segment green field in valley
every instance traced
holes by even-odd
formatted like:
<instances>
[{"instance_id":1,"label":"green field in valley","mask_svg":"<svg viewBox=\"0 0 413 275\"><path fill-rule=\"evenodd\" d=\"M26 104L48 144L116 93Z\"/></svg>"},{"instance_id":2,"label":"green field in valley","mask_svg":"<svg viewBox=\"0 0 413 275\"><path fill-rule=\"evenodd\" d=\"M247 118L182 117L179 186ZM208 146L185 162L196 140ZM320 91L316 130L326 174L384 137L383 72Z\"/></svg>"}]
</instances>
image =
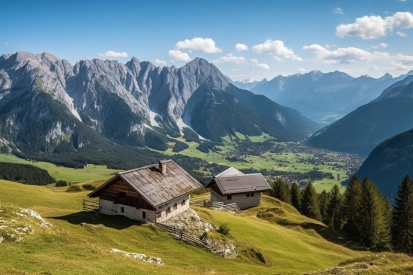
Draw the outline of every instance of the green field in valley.
<instances>
[{"instance_id":1,"label":"green field in valley","mask_svg":"<svg viewBox=\"0 0 413 275\"><path fill-rule=\"evenodd\" d=\"M28 164L47 170L51 176L58 180L64 180L70 182L84 182L91 181L99 179L106 179L112 176L120 170L109 169L105 166L101 165L96 165L90 164L86 167L82 169L66 168L68 167L57 166L51 163L34 161L30 161L19 158L13 155L0 154L0 162L19 163L24 164Z\"/></svg>"}]
</instances>

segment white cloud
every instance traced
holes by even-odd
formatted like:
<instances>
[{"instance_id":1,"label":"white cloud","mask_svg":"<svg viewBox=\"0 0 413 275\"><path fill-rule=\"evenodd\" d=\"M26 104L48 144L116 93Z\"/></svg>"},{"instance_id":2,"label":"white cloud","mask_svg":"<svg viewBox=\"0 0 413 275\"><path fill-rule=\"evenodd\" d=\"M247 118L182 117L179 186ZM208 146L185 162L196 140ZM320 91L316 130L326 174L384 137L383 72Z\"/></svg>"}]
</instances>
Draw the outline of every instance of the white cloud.
<instances>
[{"instance_id":1,"label":"white cloud","mask_svg":"<svg viewBox=\"0 0 413 275\"><path fill-rule=\"evenodd\" d=\"M406 2L408 0L396 0L399 2Z\"/></svg>"},{"instance_id":2,"label":"white cloud","mask_svg":"<svg viewBox=\"0 0 413 275\"><path fill-rule=\"evenodd\" d=\"M403 38L407 37L407 34L403 32L399 31L397 31L396 34L401 37L405 37Z\"/></svg>"},{"instance_id":3,"label":"white cloud","mask_svg":"<svg viewBox=\"0 0 413 275\"><path fill-rule=\"evenodd\" d=\"M317 44L313 44L308 46L303 46L303 50L312 52L316 55L317 59L321 60L325 63L330 64L335 64L340 63L345 64L354 63L358 61L362 61L371 60L373 57L373 53L368 52L368 51L353 47L342 48L338 48L334 50L329 50ZM383 53L378 52L374 52L375 57Z\"/></svg>"},{"instance_id":4,"label":"white cloud","mask_svg":"<svg viewBox=\"0 0 413 275\"><path fill-rule=\"evenodd\" d=\"M297 70L302 73L306 72L306 69L304 68L298 68Z\"/></svg>"},{"instance_id":5,"label":"white cloud","mask_svg":"<svg viewBox=\"0 0 413 275\"><path fill-rule=\"evenodd\" d=\"M217 63L232 63L239 64L244 63L245 59L244 57L240 56L235 56L232 54L228 54L220 57L212 62Z\"/></svg>"},{"instance_id":6,"label":"white cloud","mask_svg":"<svg viewBox=\"0 0 413 275\"><path fill-rule=\"evenodd\" d=\"M257 53L266 53L275 56L284 57L282 58L297 61L302 61L302 58L294 54L293 50L285 46L283 41L277 40L273 41L269 39L264 42L264 43L253 46L253 51Z\"/></svg>"},{"instance_id":7,"label":"white cloud","mask_svg":"<svg viewBox=\"0 0 413 275\"><path fill-rule=\"evenodd\" d=\"M283 59L277 56L273 56L274 59L278 62L282 62L283 60Z\"/></svg>"},{"instance_id":8,"label":"white cloud","mask_svg":"<svg viewBox=\"0 0 413 275\"><path fill-rule=\"evenodd\" d=\"M112 51L108 51L106 52L102 54L103 53L98 53L98 55L103 57L118 58L124 58L128 57L128 54L125 52L118 52Z\"/></svg>"},{"instance_id":9,"label":"white cloud","mask_svg":"<svg viewBox=\"0 0 413 275\"><path fill-rule=\"evenodd\" d=\"M215 41L210 38L193 38L192 40L186 39L184 41L180 41L176 43L175 47L178 49L185 49L197 51L205 53L218 53L223 51L215 46Z\"/></svg>"},{"instance_id":10,"label":"white cloud","mask_svg":"<svg viewBox=\"0 0 413 275\"><path fill-rule=\"evenodd\" d=\"M388 47L388 44L384 43L380 43L371 47L374 49L378 49L383 48L383 49Z\"/></svg>"},{"instance_id":11,"label":"white cloud","mask_svg":"<svg viewBox=\"0 0 413 275\"><path fill-rule=\"evenodd\" d=\"M385 36L396 28L404 29L413 28L413 15L409 12L398 12L393 15L383 18L380 16L371 15L373 16L364 16L360 18L356 18L356 22L351 24L341 24L336 27L336 35L340 37L353 36L358 36L364 39L374 39Z\"/></svg>"},{"instance_id":12,"label":"white cloud","mask_svg":"<svg viewBox=\"0 0 413 275\"><path fill-rule=\"evenodd\" d=\"M259 63L257 59L250 59L251 62L253 66L253 68L263 69L265 70L269 70L270 68L267 64L263 63Z\"/></svg>"},{"instance_id":13,"label":"white cloud","mask_svg":"<svg viewBox=\"0 0 413 275\"><path fill-rule=\"evenodd\" d=\"M179 51L180 50L169 50L168 55L170 57L174 60L177 61L189 62L191 59L187 53Z\"/></svg>"},{"instance_id":14,"label":"white cloud","mask_svg":"<svg viewBox=\"0 0 413 275\"><path fill-rule=\"evenodd\" d=\"M317 60L327 64L349 64L359 62L363 63L363 66L357 66L364 68L370 68L370 71L379 71L382 73L401 70L406 71L413 70L413 56L401 54L389 54L388 52L378 51L369 51L354 47L338 48L334 50L330 50L317 44L313 44L308 46L303 46L303 50L311 52L315 54ZM346 66L348 67L340 68L341 71L353 74L360 73L362 69L358 69ZM385 47L382 43L377 45L383 49Z\"/></svg>"},{"instance_id":15,"label":"white cloud","mask_svg":"<svg viewBox=\"0 0 413 275\"><path fill-rule=\"evenodd\" d=\"M248 47L244 44L237 43L234 48L235 48L236 51L243 51L248 50Z\"/></svg>"},{"instance_id":16,"label":"white cloud","mask_svg":"<svg viewBox=\"0 0 413 275\"><path fill-rule=\"evenodd\" d=\"M155 65L156 64L160 66L165 66L166 65L166 61L158 59L155 59L154 63L155 61Z\"/></svg>"},{"instance_id":17,"label":"white cloud","mask_svg":"<svg viewBox=\"0 0 413 275\"><path fill-rule=\"evenodd\" d=\"M334 9L334 13L342 15L343 14L344 14L343 10L340 8L338 7Z\"/></svg>"}]
</instances>

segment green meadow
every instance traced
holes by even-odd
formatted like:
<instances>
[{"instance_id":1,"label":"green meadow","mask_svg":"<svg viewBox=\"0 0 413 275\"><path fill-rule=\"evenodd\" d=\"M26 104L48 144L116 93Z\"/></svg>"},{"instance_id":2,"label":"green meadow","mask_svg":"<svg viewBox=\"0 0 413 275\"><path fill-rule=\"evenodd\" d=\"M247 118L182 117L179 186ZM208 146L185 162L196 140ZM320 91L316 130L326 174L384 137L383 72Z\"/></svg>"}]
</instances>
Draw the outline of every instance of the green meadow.
<instances>
[{"instance_id":1,"label":"green meadow","mask_svg":"<svg viewBox=\"0 0 413 275\"><path fill-rule=\"evenodd\" d=\"M0 181L0 219L8 219L6 213L18 207L33 209L54 226L50 228L35 228L33 234L27 234L20 242L6 241L0 242L0 274L300 274L329 268L350 262L357 262L373 253L353 250L340 244L348 243L343 236L331 233L325 234L329 229L317 221L302 216L291 206L269 197L264 196L261 205L237 215L231 213L195 206L194 208L204 221L208 221L218 226L226 223L230 230L229 234L221 237L236 245L239 253L237 259L225 259L219 256L176 240L152 225L139 225L127 218L82 211L82 201L90 191L72 193L66 192L66 188L46 186L32 186L6 181ZM407 256L397 256L397 263L379 265L374 269L367 269L365 274L380 274L386 268L398 268L403 271L413 267ZM137 259L110 252L113 248L135 253L141 253L163 259L163 265L143 262ZM257 217L257 212L274 209L263 217Z\"/></svg>"},{"instance_id":2,"label":"green meadow","mask_svg":"<svg viewBox=\"0 0 413 275\"><path fill-rule=\"evenodd\" d=\"M34 161L30 161L19 158L13 155L0 154L0 162L19 163L24 164L28 164L47 170L51 176L58 180L64 180L70 182L83 182L95 180L100 179L106 179L112 176L120 170L109 169L105 166L101 165L96 165L90 164L86 167L82 169L66 168L68 167L57 166L51 163Z\"/></svg>"}]
</instances>

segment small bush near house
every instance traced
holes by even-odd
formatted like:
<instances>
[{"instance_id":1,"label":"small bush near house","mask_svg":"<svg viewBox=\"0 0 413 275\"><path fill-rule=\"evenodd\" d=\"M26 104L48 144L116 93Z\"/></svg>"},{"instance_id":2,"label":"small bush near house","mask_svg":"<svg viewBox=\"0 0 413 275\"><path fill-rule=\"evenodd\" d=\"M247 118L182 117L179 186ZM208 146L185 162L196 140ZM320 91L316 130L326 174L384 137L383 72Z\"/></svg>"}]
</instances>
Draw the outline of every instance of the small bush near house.
<instances>
[{"instance_id":1,"label":"small bush near house","mask_svg":"<svg viewBox=\"0 0 413 275\"><path fill-rule=\"evenodd\" d=\"M68 183L67 182L63 180L58 180L60 181L57 181L55 186L58 187L68 186Z\"/></svg>"},{"instance_id":2,"label":"small bush near house","mask_svg":"<svg viewBox=\"0 0 413 275\"><path fill-rule=\"evenodd\" d=\"M79 186L75 185L71 185L67 190L67 192L80 192L81 190L81 188Z\"/></svg>"},{"instance_id":3,"label":"small bush near house","mask_svg":"<svg viewBox=\"0 0 413 275\"><path fill-rule=\"evenodd\" d=\"M228 235L230 230L229 225L225 223L221 225L220 225L219 229L217 231L222 234L224 235Z\"/></svg>"},{"instance_id":4,"label":"small bush near house","mask_svg":"<svg viewBox=\"0 0 413 275\"><path fill-rule=\"evenodd\" d=\"M88 183L89 184L83 184L82 187L83 189L88 190L94 190L97 188L93 185Z\"/></svg>"}]
</instances>

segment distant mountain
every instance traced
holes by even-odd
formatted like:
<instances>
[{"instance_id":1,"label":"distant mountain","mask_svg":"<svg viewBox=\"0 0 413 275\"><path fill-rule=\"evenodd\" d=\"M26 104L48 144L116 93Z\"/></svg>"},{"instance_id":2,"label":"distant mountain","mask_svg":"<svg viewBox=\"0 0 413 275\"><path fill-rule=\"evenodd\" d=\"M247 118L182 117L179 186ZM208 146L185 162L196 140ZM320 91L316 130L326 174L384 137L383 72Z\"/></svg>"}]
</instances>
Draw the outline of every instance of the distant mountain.
<instances>
[{"instance_id":1,"label":"distant mountain","mask_svg":"<svg viewBox=\"0 0 413 275\"><path fill-rule=\"evenodd\" d=\"M305 116L315 121L326 124L333 122L359 107L378 97L383 90L394 83L403 79L406 75L394 78L389 73L378 79L367 76L363 76L355 78L338 71L327 73L323 73L319 71L313 71L305 74L297 74L289 76L278 76L268 81L258 83L251 87L252 92L266 96L279 104L299 110ZM244 84L235 82L234 84L242 88ZM413 71L408 73L413 74Z\"/></svg>"},{"instance_id":2,"label":"distant mountain","mask_svg":"<svg viewBox=\"0 0 413 275\"><path fill-rule=\"evenodd\" d=\"M370 153L372 149L384 140L409 129L413 128L413 76L409 76L404 79L394 84L387 89L375 100L367 104L362 106L336 122L316 132L308 141L313 146L339 151L363 154L366 155Z\"/></svg>"},{"instance_id":3,"label":"distant mountain","mask_svg":"<svg viewBox=\"0 0 413 275\"><path fill-rule=\"evenodd\" d=\"M240 81L236 81L232 82L232 84L241 89L247 90L250 91L255 88L267 82L267 80L265 77L263 80L259 81L253 78L249 78L251 79L245 79Z\"/></svg>"},{"instance_id":4,"label":"distant mountain","mask_svg":"<svg viewBox=\"0 0 413 275\"><path fill-rule=\"evenodd\" d=\"M408 175L413 179L413 129L409 130L384 141L373 150L364 162L357 173L357 175L361 180L368 176L381 191L391 199L396 198L398 187L405 176Z\"/></svg>"},{"instance_id":5,"label":"distant mountain","mask_svg":"<svg viewBox=\"0 0 413 275\"><path fill-rule=\"evenodd\" d=\"M178 69L174 67L157 67L149 62L141 62L134 57L124 65L116 61L94 59L78 61L74 66L48 53L38 54L20 52L0 56L0 143L16 152L34 155L44 155L62 153L70 153L87 150L101 152L118 145L165 150L170 142L176 142L173 137L182 136L184 131L194 131L208 139L219 141L221 137L238 132L250 135L265 132L280 140L289 141L302 139L316 130L319 126L296 111L276 104L270 100L239 89L232 85L215 66L203 59L197 58ZM254 106L256 101L262 101L263 107Z\"/></svg>"}]
</instances>

